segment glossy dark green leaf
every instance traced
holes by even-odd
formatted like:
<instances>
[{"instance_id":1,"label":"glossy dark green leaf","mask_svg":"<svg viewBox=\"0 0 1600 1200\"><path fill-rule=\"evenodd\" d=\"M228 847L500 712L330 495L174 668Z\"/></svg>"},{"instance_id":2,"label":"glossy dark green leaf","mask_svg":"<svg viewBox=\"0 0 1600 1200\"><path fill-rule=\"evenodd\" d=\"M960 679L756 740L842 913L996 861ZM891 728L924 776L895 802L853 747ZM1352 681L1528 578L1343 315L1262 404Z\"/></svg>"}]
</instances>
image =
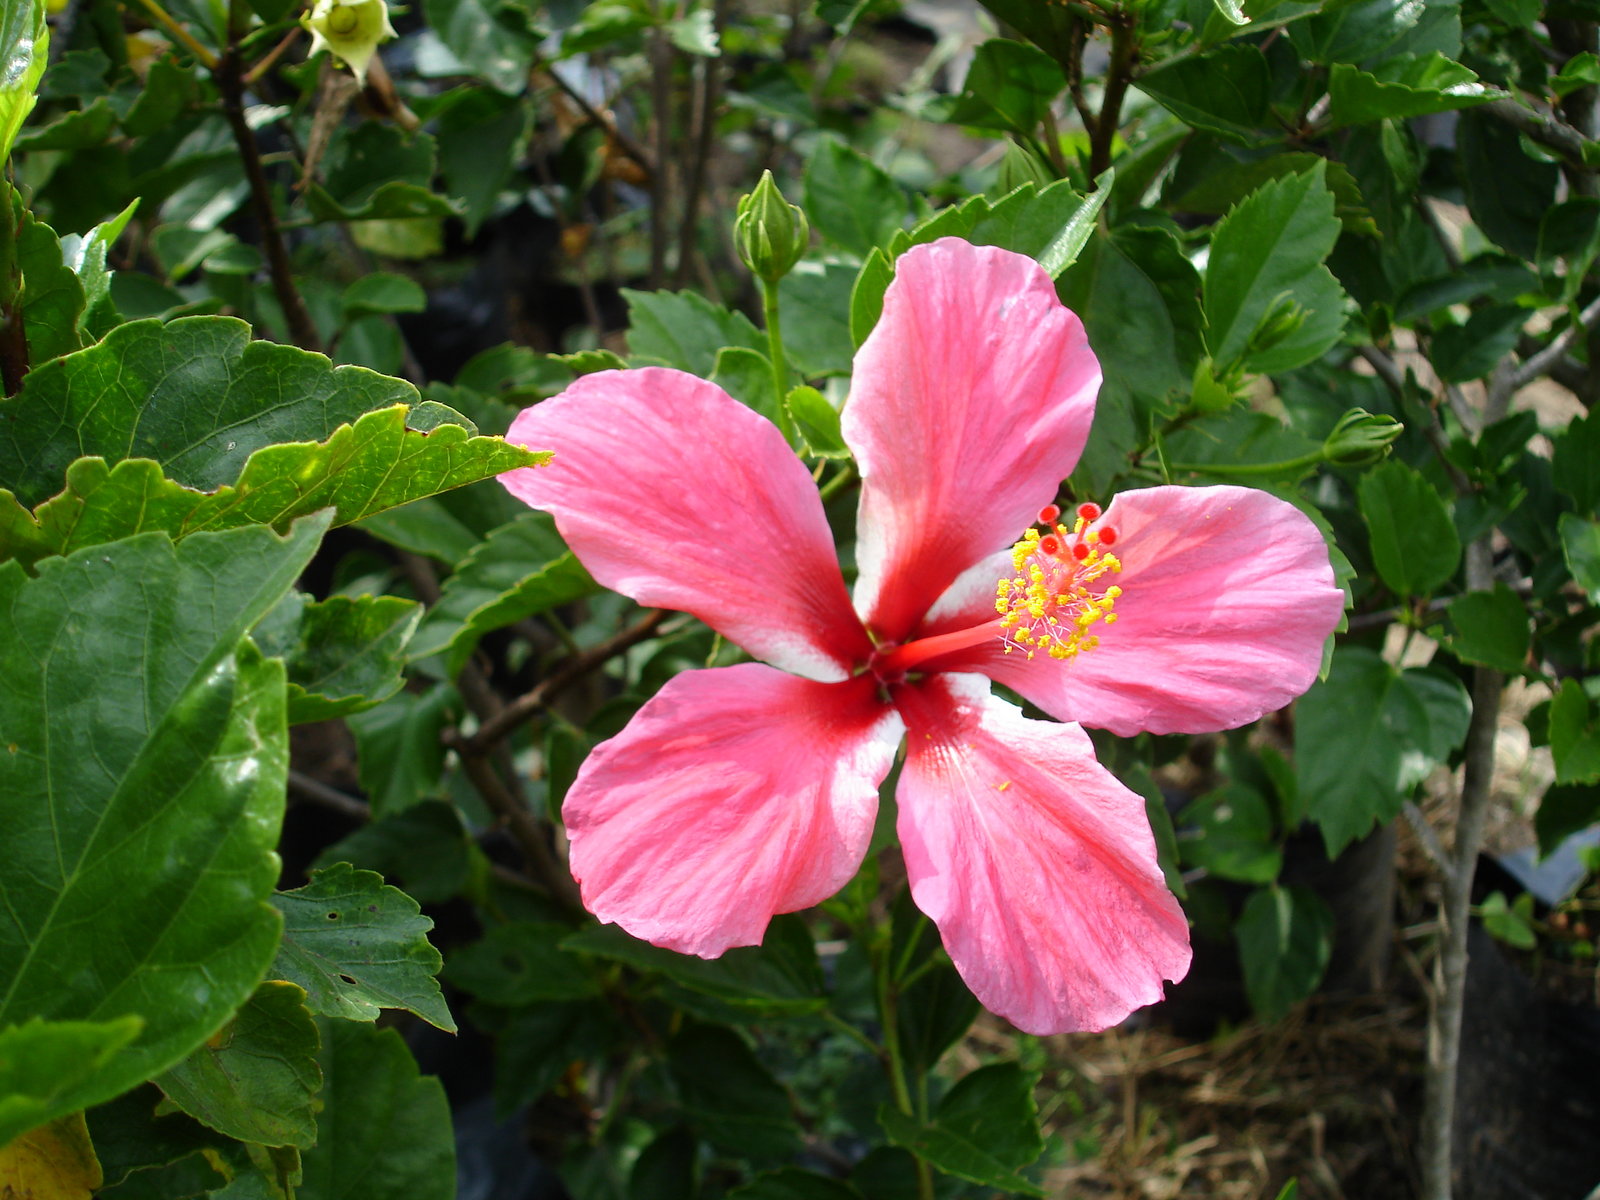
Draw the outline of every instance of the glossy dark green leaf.
<instances>
[{"instance_id":1,"label":"glossy dark green leaf","mask_svg":"<svg viewBox=\"0 0 1600 1200\"><path fill-rule=\"evenodd\" d=\"M0 8L0 163L7 158L23 122L36 103L36 92L47 62L49 39L44 0L25 0L20 3L9 3Z\"/></svg>"},{"instance_id":2,"label":"glossy dark green leaf","mask_svg":"<svg viewBox=\"0 0 1600 1200\"><path fill-rule=\"evenodd\" d=\"M1552 699L1549 711L1549 741L1556 768L1557 784L1591 783L1600 782L1600 722L1593 713L1593 705L1578 680L1567 678Z\"/></svg>"},{"instance_id":3,"label":"glossy dark green leaf","mask_svg":"<svg viewBox=\"0 0 1600 1200\"><path fill-rule=\"evenodd\" d=\"M789 1157L799 1145L799 1134L787 1092L738 1034L723 1026L690 1023L667 1044L667 1067L679 1091L683 1110L694 1128L707 1140L725 1151L759 1161Z\"/></svg>"},{"instance_id":4,"label":"glossy dark green leaf","mask_svg":"<svg viewBox=\"0 0 1600 1200\"><path fill-rule=\"evenodd\" d=\"M1420 22L1426 6L1413 0L1358 0L1348 4L1324 5L1322 11L1290 25L1287 31L1296 49L1305 57L1316 63L1359 62L1394 46Z\"/></svg>"},{"instance_id":5,"label":"glossy dark green leaf","mask_svg":"<svg viewBox=\"0 0 1600 1200\"><path fill-rule=\"evenodd\" d=\"M1342 228L1320 163L1308 171L1268 182L1234 207L1213 232L1204 290L1204 309L1209 328L1208 346L1219 367L1236 363L1256 372L1282 371L1311 362L1336 343L1344 328L1344 293L1324 264ZM1288 321L1287 329L1274 328L1274 318ZM1290 318L1301 313L1297 324Z\"/></svg>"},{"instance_id":6,"label":"glossy dark green leaf","mask_svg":"<svg viewBox=\"0 0 1600 1200\"><path fill-rule=\"evenodd\" d=\"M413 660L447 652L451 674L457 673L482 634L593 593L598 586L567 548L548 513L529 512L490 534L458 567L445 584L439 602L432 608L408 651Z\"/></svg>"},{"instance_id":7,"label":"glossy dark green leaf","mask_svg":"<svg viewBox=\"0 0 1600 1200\"><path fill-rule=\"evenodd\" d=\"M439 166L449 193L463 204L467 237L473 237L484 220L492 213L502 190L513 181L514 169L524 155L531 124L531 112L525 98L477 90L439 115Z\"/></svg>"},{"instance_id":8,"label":"glossy dark green leaf","mask_svg":"<svg viewBox=\"0 0 1600 1200\"><path fill-rule=\"evenodd\" d=\"M984 8L1060 62L1070 61L1079 16L1060 6L1040 3L1035 0L979 0Z\"/></svg>"},{"instance_id":9,"label":"glossy dark green leaf","mask_svg":"<svg viewBox=\"0 0 1600 1200\"><path fill-rule=\"evenodd\" d=\"M843 264L802 262L779 282L781 327L786 355L807 379L850 372L852 345L849 328L850 300L857 274L856 269Z\"/></svg>"},{"instance_id":10,"label":"glossy dark green leaf","mask_svg":"<svg viewBox=\"0 0 1600 1200\"><path fill-rule=\"evenodd\" d=\"M1516 346L1529 313L1515 306L1505 305L1477 309L1462 325L1446 325L1436 332L1432 347L1432 362L1440 378L1446 382L1458 383L1481 378L1489 374Z\"/></svg>"},{"instance_id":11,"label":"glossy dark green leaf","mask_svg":"<svg viewBox=\"0 0 1600 1200\"><path fill-rule=\"evenodd\" d=\"M459 424L439 424L426 433L407 426L420 415L397 405L368 414L332 430L325 441L263 445L243 462L237 478L205 492L206 483L186 484L163 474L160 464L136 457L109 465L104 457L80 458L65 470L66 489L31 511L0 489L0 556L30 562L154 529L178 538L197 532L260 524L282 530L304 514L332 507L336 526L350 523L399 505L517 468L547 462L548 453L532 452L495 438L475 437ZM182 469L208 478L239 464L239 441L220 441L223 433L236 432L254 442L277 435L264 419L254 431L219 429L210 446L199 444L178 459ZM128 431L135 452L160 453L173 445L165 436L144 434L139 412L130 415L140 432ZM57 454L72 453L67 435L60 436L55 447L31 456L30 478L44 480ZM98 455L117 455L109 437L83 437ZM151 416L149 425L178 424L177 414ZM383 379L356 368L342 367L333 372L358 371L363 378ZM96 346L66 362L95 353ZM0 457L7 452L0 430Z\"/></svg>"},{"instance_id":12,"label":"glossy dark green leaf","mask_svg":"<svg viewBox=\"0 0 1600 1200\"><path fill-rule=\"evenodd\" d=\"M1036 134L1053 101L1067 86L1062 67L1045 52L1024 43L1002 38L985 41L974 53L961 94L950 103L935 107L935 113L945 121L1013 132L1028 138Z\"/></svg>"},{"instance_id":13,"label":"glossy dark green leaf","mask_svg":"<svg viewBox=\"0 0 1600 1200\"><path fill-rule=\"evenodd\" d=\"M1510 125L1487 114L1469 111L1460 117L1456 144L1460 159L1460 176L1466 195L1467 206L1474 222L1491 241L1515 256L1530 260L1537 254L1540 224L1555 201L1560 172L1554 164L1531 159L1523 150L1516 129Z\"/></svg>"},{"instance_id":14,"label":"glossy dark green leaf","mask_svg":"<svg viewBox=\"0 0 1600 1200\"><path fill-rule=\"evenodd\" d=\"M507 1016L502 1024L489 1026L496 1039L495 1103L497 1114L507 1117L537 1100L556 1085L571 1063L598 1058L608 1052L620 1034L609 1008L588 998L577 1001L550 1001L537 1003ZM488 1024L485 1008L476 1005L472 1013L475 1024Z\"/></svg>"},{"instance_id":15,"label":"glossy dark green leaf","mask_svg":"<svg viewBox=\"0 0 1600 1200\"><path fill-rule=\"evenodd\" d=\"M1115 174L1108 171L1097 183L1097 189L1086 197L1073 190L1068 181L1057 181L1037 190L1022 188L997 202L987 214L977 215L966 237L975 244L999 246L1032 257L1055 279L1078 259L1095 228L1100 209L1111 194Z\"/></svg>"},{"instance_id":16,"label":"glossy dark green leaf","mask_svg":"<svg viewBox=\"0 0 1600 1200\"><path fill-rule=\"evenodd\" d=\"M621 289L629 309L628 346L635 365L659 364L673 367L707 378L715 368L718 352L727 346L740 346L765 353L766 338L744 315L716 305L695 292L643 292Z\"/></svg>"},{"instance_id":17,"label":"glossy dark green leaf","mask_svg":"<svg viewBox=\"0 0 1600 1200\"><path fill-rule=\"evenodd\" d=\"M117 121L117 115L109 97L99 96L81 109L64 113L42 126L37 125L16 138L14 149L18 151L87 151L100 147L106 142Z\"/></svg>"},{"instance_id":18,"label":"glossy dark green leaf","mask_svg":"<svg viewBox=\"0 0 1600 1200\"><path fill-rule=\"evenodd\" d=\"M324 1107L317 1144L302 1156L303 1181L296 1191L296 1200L373 1200L377 1197L404 1197L408 1200L455 1200L455 1154L450 1109L438 1079L421 1075L404 1041L394 1029L376 1029L365 1024L324 1018L319 1021L323 1039L319 1060L324 1080Z\"/></svg>"},{"instance_id":19,"label":"glossy dark green leaf","mask_svg":"<svg viewBox=\"0 0 1600 1200\"><path fill-rule=\"evenodd\" d=\"M497 1007L514 1008L541 1002L582 999L599 993L595 976L583 959L559 944L572 932L569 926L521 920L491 927L479 941L455 951L444 974L448 982Z\"/></svg>"},{"instance_id":20,"label":"glossy dark green leaf","mask_svg":"<svg viewBox=\"0 0 1600 1200\"><path fill-rule=\"evenodd\" d=\"M1227 44L1198 55L1182 57L1139 76L1134 85L1191 126L1237 141L1252 141L1267 118L1270 93L1270 71L1265 57L1255 45Z\"/></svg>"},{"instance_id":21,"label":"glossy dark green leaf","mask_svg":"<svg viewBox=\"0 0 1600 1200\"><path fill-rule=\"evenodd\" d=\"M926 1074L933 1070L945 1052L965 1035L981 1011L981 1006L954 968L945 960L923 967L915 979L898 994L897 1003L902 1050L909 1070ZM933 952L939 949L930 933L929 941Z\"/></svg>"},{"instance_id":22,"label":"glossy dark green leaf","mask_svg":"<svg viewBox=\"0 0 1600 1200\"><path fill-rule=\"evenodd\" d=\"M394 596L333 597L316 603L303 593L291 592L255 629L252 636L265 655L285 658L288 671L288 720L291 725L346 715L371 708L401 688L405 648L423 613L419 603Z\"/></svg>"},{"instance_id":23,"label":"glossy dark green leaf","mask_svg":"<svg viewBox=\"0 0 1600 1200\"><path fill-rule=\"evenodd\" d=\"M1571 421L1565 430L1553 439L1551 469L1554 486L1572 498L1580 516L1592 516L1600 502L1600 416L1586 415Z\"/></svg>"},{"instance_id":24,"label":"glossy dark green leaf","mask_svg":"<svg viewBox=\"0 0 1600 1200\"><path fill-rule=\"evenodd\" d=\"M1593 52L1583 52L1575 56L1562 66L1561 70L1549 80L1550 90L1562 98L1586 87L1600 85L1600 57Z\"/></svg>"},{"instance_id":25,"label":"glossy dark green leaf","mask_svg":"<svg viewBox=\"0 0 1600 1200\"><path fill-rule=\"evenodd\" d=\"M508 94L519 94L527 89L529 68L537 48L537 38L528 27L518 7L495 0L424 0L423 9L429 26L459 60L497 89Z\"/></svg>"},{"instance_id":26,"label":"glossy dark green leaf","mask_svg":"<svg viewBox=\"0 0 1600 1200\"><path fill-rule=\"evenodd\" d=\"M1428 595L1452 578L1461 557L1461 544L1444 502L1432 485L1417 471L1403 463L1391 460L1363 475L1358 488L1362 515L1368 526L1374 563L1385 584L1399 596Z\"/></svg>"},{"instance_id":27,"label":"glossy dark green leaf","mask_svg":"<svg viewBox=\"0 0 1600 1200\"><path fill-rule=\"evenodd\" d=\"M1570 513L1562 513L1558 528L1565 561L1573 580L1584 590L1591 604L1600 604L1600 521L1582 518Z\"/></svg>"},{"instance_id":28,"label":"glossy dark green leaf","mask_svg":"<svg viewBox=\"0 0 1600 1200\"><path fill-rule=\"evenodd\" d=\"M999 1063L968 1073L943 1099L928 1124L886 1106L880 1109L878 1120L892 1144L905 1148L947 1174L1006 1192L1041 1197L1047 1193L1018 1173L1041 1155L1043 1148L1033 1090L1036 1079L1015 1063Z\"/></svg>"},{"instance_id":29,"label":"glossy dark green leaf","mask_svg":"<svg viewBox=\"0 0 1600 1200\"><path fill-rule=\"evenodd\" d=\"M1264 797L1248 784L1233 782L1197 798L1178 815L1178 842L1186 862L1206 869L1212 876L1250 883L1267 883L1276 879L1282 866L1282 854L1274 835L1272 814Z\"/></svg>"},{"instance_id":30,"label":"glossy dark green leaf","mask_svg":"<svg viewBox=\"0 0 1600 1200\"><path fill-rule=\"evenodd\" d=\"M1447 612L1456 632L1448 644L1452 652L1462 659L1514 674L1524 669L1530 644L1529 617L1525 602L1502 582L1496 581L1492 591L1477 591L1464 594L1451 602Z\"/></svg>"},{"instance_id":31,"label":"glossy dark green leaf","mask_svg":"<svg viewBox=\"0 0 1600 1200\"><path fill-rule=\"evenodd\" d=\"M1569 836L1600 822L1600 789L1592 785L1556 785L1549 786L1541 798L1534 820L1541 855L1549 855Z\"/></svg>"},{"instance_id":32,"label":"glossy dark green leaf","mask_svg":"<svg viewBox=\"0 0 1600 1200\"><path fill-rule=\"evenodd\" d=\"M86 1123L102 1168L106 1190L99 1194L114 1198L152 1192L162 1200L200 1194L221 1184L222 1172L206 1165L201 1153L218 1151L228 1140L182 1112L171 1110L154 1084L145 1084L85 1113ZM156 1190L153 1179L169 1173L162 1169L182 1165L204 1169L183 1172L192 1175L199 1187L193 1192L181 1186ZM140 1180L125 1193L117 1187L134 1175Z\"/></svg>"},{"instance_id":33,"label":"glossy dark green leaf","mask_svg":"<svg viewBox=\"0 0 1600 1200\"><path fill-rule=\"evenodd\" d=\"M865 258L877 246L885 243L904 223L909 208L904 193L887 172L838 138L826 137L819 140L805 171L803 191L805 212L818 234L849 252Z\"/></svg>"},{"instance_id":34,"label":"glossy dark green leaf","mask_svg":"<svg viewBox=\"0 0 1600 1200\"><path fill-rule=\"evenodd\" d=\"M84 287L78 276L64 260L61 244L52 228L34 219L31 213L25 213L17 237L17 254L23 280L22 309L29 365L35 369L52 359L80 349L86 341L79 329L79 319L86 305Z\"/></svg>"},{"instance_id":35,"label":"glossy dark green leaf","mask_svg":"<svg viewBox=\"0 0 1600 1200\"><path fill-rule=\"evenodd\" d=\"M460 204L429 189L435 168L435 142L425 133L406 134L394 125L381 125L372 121L338 130L329 149L322 183L311 183L304 191L305 203L316 221L394 220L458 215Z\"/></svg>"},{"instance_id":36,"label":"glossy dark green leaf","mask_svg":"<svg viewBox=\"0 0 1600 1200\"><path fill-rule=\"evenodd\" d=\"M259 982L278 942L281 920L267 902L277 875L274 847L283 809L288 752L282 665L262 657L243 635L288 589L317 547L326 518L301 521L286 539L260 528L193 537L175 545L162 535L146 535L46 563L32 580L13 562L0 569L0 824L8 833L0 880L6 903L0 922L0 1027L43 1015L54 1021L143 1019L140 1035L77 1085L56 1094L53 1116L108 1099L182 1059L223 1023Z\"/></svg>"},{"instance_id":37,"label":"glossy dark green leaf","mask_svg":"<svg viewBox=\"0 0 1600 1200\"><path fill-rule=\"evenodd\" d=\"M315 1058L320 1045L316 1023L305 1005L306 994L299 986L282 982L264 982L221 1030L155 1081L169 1101L208 1127L241 1141L272 1146L293 1145L305 1150L316 1141L317 1128L313 1099L323 1083Z\"/></svg>"},{"instance_id":38,"label":"glossy dark green leaf","mask_svg":"<svg viewBox=\"0 0 1600 1200\"><path fill-rule=\"evenodd\" d=\"M1386 119L1396 120L1472 107L1506 97L1510 94L1481 82L1473 71L1439 54L1384 63L1382 76L1365 71L1348 62L1335 62L1330 68L1328 85L1330 129Z\"/></svg>"},{"instance_id":39,"label":"glossy dark green leaf","mask_svg":"<svg viewBox=\"0 0 1600 1200\"><path fill-rule=\"evenodd\" d=\"M284 919L283 940L269 974L305 989L305 1004L314 1011L349 1021L374 1021L381 1008L405 1009L443 1030L456 1030L435 978L443 959L426 937L433 924L409 895L384 883L381 875L339 863L314 873L307 885L271 897Z\"/></svg>"},{"instance_id":40,"label":"glossy dark green leaf","mask_svg":"<svg viewBox=\"0 0 1600 1200\"><path fill-rule=\"evenodd\" d=\"M1246 903L1234 930L1245 978L1246 991L1256 1014L1269 1021L1282 1016L1290 1006L1310 995L1321 981L1331 955L1334 928L1333 913L1316 894L1304 888L1271 886L1257 890Z\"/></svg>"},{"instance_id":41,"label":"glossy dark green leaf","mask_svg":"<svg viewBox=\"0 0 1600 1200\"><path fill-rule=\"evenodd\" d=\"M1350 645L1336 650L1327 680L1314 685L1296 705L1295 766L1300 797L1308 818L1319 827L1331 856L1372 827L1397 815L1410 791L1463 742L1472 705L1464 686L1452 676L1429 669L1396 670L1374 652Z\"/></svg>"},{"instance_id":42,"label":"glossy dark green leaf","mask_svg":"<svg viewBox=\"0 0 1600 1200\"><path fill-rule=\"evenodd\" d=\"M444 746L440 737L460 702L453 688L443 684L425 693L399 692L377 707L349 718L348 723L356 741L359 778L376 818L386 818L443 793Z\"/></svg>"},{"instance_id":43,"label":"glossy dark green leaf","mask_svg":"<svg viewBox=\"0 0 1600 1200\"><path fill-rule=\"evenodd\" d=\"M482 868L481 854L471 840L458 811L451 804L428 799L355 831L321 853L313 866L326 869L344 862L395 880L404 886L405 894L423 903L441 902L456 896L466 885L476 862ZM350 719L353 724L369 714L361 714Z\"/></svg>"},{"instance_id":44,"label":"glossy dark green leaf","mask_svg":"<svg viewBox=\"0 0 1600 1200\"><path fill-rule=\"evenodd\" d=\"M729 1200L864 1200L864 1194L848 1183L809 1171L789 1167L762 1175L729 1193Z\"/></svg>"},{"instance_id":45,"label":"glossy dark green leaf","mask_svg":"<svg viewBox=\"0 0 1600 1200\"><path fill-rule=\"evenodd\" d=\"M139 1035L144 1021L135 1014L106 1021L46 1021L38 1017L0 1027L0 1147L22 1133L74 1108L73 1097L86 1087L92 1087L96 1077L123 1047Z\"/></svg>"}]
</instances>

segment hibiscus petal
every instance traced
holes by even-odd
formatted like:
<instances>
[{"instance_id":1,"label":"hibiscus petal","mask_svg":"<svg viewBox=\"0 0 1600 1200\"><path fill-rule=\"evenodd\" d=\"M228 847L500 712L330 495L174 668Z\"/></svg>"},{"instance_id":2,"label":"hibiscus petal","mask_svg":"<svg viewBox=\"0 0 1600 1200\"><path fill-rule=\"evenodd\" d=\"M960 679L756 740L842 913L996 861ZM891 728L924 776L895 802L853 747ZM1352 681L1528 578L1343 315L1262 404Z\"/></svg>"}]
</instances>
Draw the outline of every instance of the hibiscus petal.
<instances>
[{"instance_id":1,"label":"hibiscus petal","mask_svg":"<svg viewBox=\"0 0 1600 1200\"><path fill-rule=\"evenodd\" d=\"M901 641L956 576L983 556L1011 543L1053 497L1085 446L1101 375L1078 318L1060 304L1049 276L1035 262L1010 252L946 238L902 254L878 323L855 357L851 394L843 415L843 430L863 476L858 523L856 608L882 639Z\"/></svg>"},{"instance_id":2,"label":"hibiscus petal","mask_svg":"<svg viewBox=\"0 0 1600 1200\"><path fill-rule=\"evenodd\" d=\"M1158 487L1119 494L1098 523L1116 529L1115 553L1123 564L1114 626L1096 626L1102 644L1066 664L1041 656L988 654L979 668L1062 720L1074 720L1124 736L1142 731L1196 733L1238 727L1286 705L1316 681L1325 640L1340 620L1345 596L1335 584L1325 541L1310 519L1287 502L1252 488L1220 487Z\"/></svg>"},{"instance_id":3,"label":"hibiscus petal","mask_svg":"<svg viewBox=\"0 0 1600 1200\"><path fill-rule=\"evenodd\" d=\"M899 831L914 901L938 926L957 970L983 1004L1026 1032L1038 1034L1103 1029L1162 996L1162 980L1181 980L1190 961L1186 918L1163 880L1142 800L1100 766L1081 727L1027 719L1016 708L990 695L987 682L975 675L942 675L895 697L907 725L908 751L897 789Z\"/></svg>"},{"instance_id":4,"label":"hibiscus petal","mask_svg":"<svg viewBox=\"0 0 1600 1200\"><path fill-rule=\"evenodd\" d=\"M876 816L878 787L891 767L904 727L895 713L878 699L870 676L832 685L797 678L757 663L678 675L639 711L622 733L593 750L564 800L571 866L586 905L602 922L617 923L634 936L687 953L713 958L731 947L759 944L771 916L816 905L848 882L864 856Z\"/></svg>"},{"instance_id":5,"label":"hibiscus petal","mask_svg":"<svg viewBox=\"0 0 1600 1200\"><path fill-rule=\"evenodd\" d=\"M519 500L552 513L562 535L597 581L644 604L690 612L759 658L811 678L842 680L872 649L850 606L814 481L774 426L712 384L673 369L647 368L585 375L559 396L522 411L506 436L511 442L556 452L549 466L507 472L500 480Z\"/></svg>"}]
</instances>

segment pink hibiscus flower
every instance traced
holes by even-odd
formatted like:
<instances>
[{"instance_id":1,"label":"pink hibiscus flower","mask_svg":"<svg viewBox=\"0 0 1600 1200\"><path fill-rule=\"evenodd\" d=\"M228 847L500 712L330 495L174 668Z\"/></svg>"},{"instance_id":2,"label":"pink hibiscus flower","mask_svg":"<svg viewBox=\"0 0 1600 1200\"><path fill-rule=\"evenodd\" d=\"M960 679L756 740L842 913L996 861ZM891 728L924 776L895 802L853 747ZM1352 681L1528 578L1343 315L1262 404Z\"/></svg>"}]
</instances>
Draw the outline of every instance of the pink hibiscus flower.
<instances>
[{"instance_id":1,"label":"pink hibiscus flower","mask_svg":"<svg viewBox=\"0 0 1600 1200\"><path fill-rule=\"evenodd\" d=\"M861 472L855 598L847 592L812 477L773 425L708 382L671 369L595 373L517 416L508 439L557 452L550 466L502 476L512 494L545 511L597 581L643 604L687 611L762 661L678 674L584 764L564 803L572 869L590 911L647 941L707 958L760 941L772 916L817 905L854 876L873 832L879 788L905 744L897 791L898 831L914 901L937 925L956 968L983 1004L1029 1033L1103 1029L1156 998L1189 967L1187 921L1163 880L1142 800L1099 765L1080 721L1118 734L1216 731L1244 724L1287 703L1311 684L1343 604L1320 533L1300 511L1266 493L1238 487L1152 487L1061 516L1051 502L1085 446L1101 376L1080 324L1033 261L949 238L904 253L875 330L858 352L842 429ZM1034 720L990 692L993 679L1059 720Z\"/></svg>"}]
</instances>

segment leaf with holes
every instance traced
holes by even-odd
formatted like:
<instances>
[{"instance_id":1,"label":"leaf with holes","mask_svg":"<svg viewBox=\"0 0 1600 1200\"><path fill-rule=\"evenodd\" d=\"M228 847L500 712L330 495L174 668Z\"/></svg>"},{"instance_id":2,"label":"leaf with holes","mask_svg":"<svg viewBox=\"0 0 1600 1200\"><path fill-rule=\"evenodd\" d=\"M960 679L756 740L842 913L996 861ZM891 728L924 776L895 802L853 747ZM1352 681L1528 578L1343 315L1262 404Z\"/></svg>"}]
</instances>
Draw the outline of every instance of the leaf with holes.
<instances>
[{"instance_id":1,"label":"leaf with holes","mask_svg":"<svg viewBox=\"0 0 1600 1200\"><path fill-rule=\"evenodd\" d=\"M295 982L306 990L306 1003L313 1011L350 1020L375 1020L381 1008L404 1008L439 1028L453 1032L456 1027L434 978L443 961L426 936L433 925L410 896L384 883L380 875L339 863L313 873L310 883L271 898L284 917L283 940L269 977Z\"/></svg>"}]
</instances>

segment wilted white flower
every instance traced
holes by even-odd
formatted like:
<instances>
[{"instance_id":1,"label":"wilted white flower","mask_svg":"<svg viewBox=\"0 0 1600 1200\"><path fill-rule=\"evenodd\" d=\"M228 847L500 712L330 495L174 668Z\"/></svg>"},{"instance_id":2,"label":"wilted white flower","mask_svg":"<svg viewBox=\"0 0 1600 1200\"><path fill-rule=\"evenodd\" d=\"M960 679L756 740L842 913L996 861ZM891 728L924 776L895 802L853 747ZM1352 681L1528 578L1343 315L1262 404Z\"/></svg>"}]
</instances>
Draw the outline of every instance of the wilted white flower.
<instances>
[{"instance_id":1,"label":"wilted white flower","mask_svg":"<svg viewBox=\"0 0 1600 1200\"><path fill-rule=\"evenodd\" d=\"M368 66L380 43L397 35L391 25L385 0L317 0L310 13L302 17L302 25L313 34L311 54L326 49L347 65L360 82L364 84Z\"/></svg>"}]
</instances>

